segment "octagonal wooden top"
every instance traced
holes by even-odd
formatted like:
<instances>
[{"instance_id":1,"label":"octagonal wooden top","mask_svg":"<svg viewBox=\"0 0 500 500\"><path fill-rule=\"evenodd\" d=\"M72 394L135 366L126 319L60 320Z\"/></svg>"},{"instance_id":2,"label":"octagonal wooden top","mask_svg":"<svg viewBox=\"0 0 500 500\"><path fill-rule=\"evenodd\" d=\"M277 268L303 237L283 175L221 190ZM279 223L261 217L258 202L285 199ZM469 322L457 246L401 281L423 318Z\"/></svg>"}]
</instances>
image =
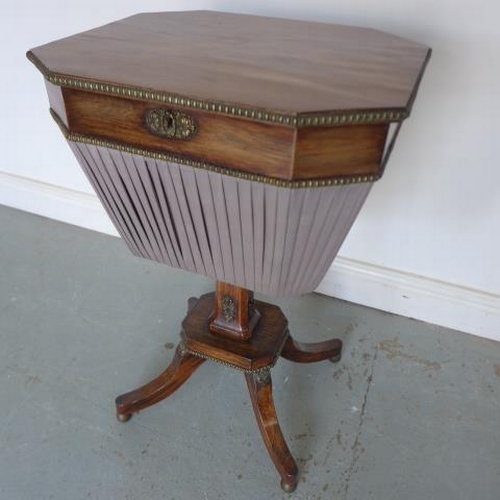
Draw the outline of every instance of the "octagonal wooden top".
<instances>
[{"instance_id":1,"label":"octagonal wooden top","mask_svg":"<svg viewBox=\"0 0 500 500\"><path fill-rule=\"evenodd\" d=\"M26 54L46 78L52 114L69 140L90 143L260 181L298 187L375 181L381 176L387 158L385 154L389 123L402 121L408 116L431 50L425 46L371 29L216 12L193 11L140 14L33 49Z\"/></svg>"},{"instance_id":2,"label":"octagonal wooden top","mask_svg":"<svg viewBox=\"0 0 500 500\"><path fill-rule=\"evenodd\" d=\"M290 115L348 110L390 109L408 112L412 96L430 51L426 46L372 29L207 11L141 13L140 14L82 33L35 48L31 52L50 74L167 93L194 100L226 103L243 108L268 110Z\"/></svg>"}]
</instances>

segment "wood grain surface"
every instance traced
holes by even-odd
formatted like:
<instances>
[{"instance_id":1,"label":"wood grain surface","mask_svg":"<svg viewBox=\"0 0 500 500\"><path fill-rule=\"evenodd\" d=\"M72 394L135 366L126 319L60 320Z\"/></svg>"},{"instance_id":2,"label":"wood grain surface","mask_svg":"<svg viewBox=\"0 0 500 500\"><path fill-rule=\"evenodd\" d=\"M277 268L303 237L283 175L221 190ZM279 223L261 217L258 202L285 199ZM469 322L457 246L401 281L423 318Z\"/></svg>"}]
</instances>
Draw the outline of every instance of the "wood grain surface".
<instances>
[{"instance_id":1,"label":"wood grain surface","mask_svg":"<svg viewBox=\"0 0 500 500\"><path fill-rule=\"evenodd\" d=\"M181 336L188 350L243 370L256 370L273 365L280 353L288 334L288 322L279 307L264 302L256 301L255 306L262 316L256 325L250 338L245 341L211 334L209 322L214 310L215 293L202 295L183 322Z\"/></svg>"},{"instance_id":2,"label":"wood grain surface","mask_svg":"<svg viewBox=\"0 0 500 500\"><path fill-rule=\"evenodd\" d=\"M140 14L33 49L34 55L51 71L59 74L113 84L122 84L195 98L293 114L340 110L391 108L406 108L410 105L413 92L430 51L423 45L372 29L245 15L203 11Z\"/></svg>"},{"instance_id":3,"label":"wood grain surface","mask_svg":"<svg viewBox=\"0 0 500 500\"><path fill-rule=\"evenodd\" d=\"M286 180L300 180L329 178L337 176L374 175L378 174L388 128L388 124L359 125L294 129L290 127L263 123L240 118L170 106L159 106L165 109L180 111L194 118L197 124L197 131L193 138L186 140L172 139L158 136L149 130L145 122L145 115L148 110L160 107L153 103L135 99L129 99L66 88L59 92L60 88L48 83L49 97L51 104L71 132L131 146L186 157L246 173Z\"/></svg>"},{"instance_id":4,"label":"wood grain surface","mask_svg":"<svg viewBox=\"0 0 500 500\"><path fill-rule=\"evenodd\" d=\"M293 179L316 179L334 176L367 175L378 174L388 129L388 124L374 124L372 125L365 125L330 127L318 127L306 128L297 130L294 147L295 153L293 161Z\"/></svg>"},{"instance_id":5,"label":"wood grain surface","mask_svg":"<svg viewBox=\"0 0 500 500\"><path fill-rule=\"evenodd\" d=\"M337 338L315 343L305 343L296 341L289 335L281 352L282 357L290 361L301 363L308 363L317 362L329 359L337 361L341 354L343 344L341 340Z\"/></svg>"},{"instance_id":6,"label":"wood grain surface","mask_svg":"<svg viewBox=\"0 0 500 500\"><path fill-rule=\"evenodd\" d=\"M171 109L177 109L195 118L199 128L192 140L180 140L164 138L151 133L146 126L144 117L147 110L158 106L151 102L122 98L65 88L63 92L66 105L69 129L74 132L101 138L146 149L161 151L206 161L227 168L284 179L292 179L292 162L295 132L292 128L256 122L217 114L170 106L162 106Z\"/></svg>"},{"instance_id":7,"label":"wood grain surface","mask_svg":"<svg viewBox=\"0 0 500 500\"><path fill-rule=\"evenodd\" d=\"M271 458L281 478L282 487L285 491L290 492L294 491L297 485L298 468L294 458L289 449L280 427L273 398L271 375L264 380L254 374L246 373L245 375L254 412L264 443Z\"/></svg>"},{"instance_id":8,"label":"wood grain surface","mask_svg":"<svg viewBox=\"0 0 500 500\"><path fill-rule=\"evenodd\" d=\"M157 403L168 397L185 383L199 366L204 363L204 359L198 357L182 351L179 346L175 352L174 358L168 368L156 378L139 388L119 396L115 400L117 415L120 420L125 421L133 414Z\"/></svg>"},{"instance_id":9,"label":"wood grain surface","mask_svg":"<svg viewBox=\"0 0 500 500\"><path fill-rule=\"evenodd\" d=\"M217 285L215 299L215 308L213 316L210 321L209 326L210 331L215 335L219 335L244 341L250 338L254 328L260 318L260 313L254 308L254 295L253 291L221 281L217 281Z\"/></svg>"}]
</instances>

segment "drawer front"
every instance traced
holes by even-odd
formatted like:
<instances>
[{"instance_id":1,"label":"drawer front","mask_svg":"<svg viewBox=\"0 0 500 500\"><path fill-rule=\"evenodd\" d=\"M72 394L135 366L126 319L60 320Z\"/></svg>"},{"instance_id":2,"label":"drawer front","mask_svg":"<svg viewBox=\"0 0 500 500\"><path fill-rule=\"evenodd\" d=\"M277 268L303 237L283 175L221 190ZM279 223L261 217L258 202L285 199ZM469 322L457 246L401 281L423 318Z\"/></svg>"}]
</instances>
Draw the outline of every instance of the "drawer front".
<instances>
[{"instance_id":1,"label":"drawer front","mask_svg":"<svg viewBox=\"0 0 500 500\"><path fill-rule=\"evenodd\" d=\"M387 123L334 126L319 126L300 128L266 123L194 109L160 104L156 102L125 98L55 86L48 84L51 106L69 132L108 142L173 156L183 163L203 163L273 182L277 181L302 186L318 180L323 185L372 181L377 180L382 173L381 161L388 130Z\"/></svg>"},{"instance_id":2,"label":"drawer front","mask_svg":"<svg viewBox=\"0 0 500 500\"><path fill-rule=\"evenodd\" d=\"M71 132L92 136L140 148L158 151L187 157L224 167L248 173L288 180L292 178L292 163L295 132L293 128L256 122L246 119L227 116L144 101L63 88L63 93L68 127Z\"/></svg>"}]
</instances>

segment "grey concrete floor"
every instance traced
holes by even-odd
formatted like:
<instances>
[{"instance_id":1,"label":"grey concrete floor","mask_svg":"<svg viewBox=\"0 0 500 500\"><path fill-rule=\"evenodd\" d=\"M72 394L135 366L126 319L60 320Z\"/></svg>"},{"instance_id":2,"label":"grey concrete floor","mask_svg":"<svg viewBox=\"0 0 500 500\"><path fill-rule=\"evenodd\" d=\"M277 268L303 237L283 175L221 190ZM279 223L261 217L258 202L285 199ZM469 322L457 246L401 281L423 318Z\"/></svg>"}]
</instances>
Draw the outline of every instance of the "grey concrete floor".
<instances>
[{"instance_id":1,"label":"grey concrete floor","mask_svg":"<svg viewBox=\"0 0 500 500\"><path fill-rule=\"evenodd\" d=\"M338 336L346 343L340 364L297 365L281 359L273 370L275 400L283 431L301 468L301 480L294 495L282 494L277 476L257 430L242 374L207 361L183 387L167 400L121 424L115 419L114 397L145 382L163 370L171 359L188 297L212 290L211 281L133 257L120 240L6 208L0 208L0 500L88 499L249 500L277 499L404 500L499 500L500 494L500 344L318 295L276 301L288 315L294 337L308 341Z\"/></svg>"}]
</instances>

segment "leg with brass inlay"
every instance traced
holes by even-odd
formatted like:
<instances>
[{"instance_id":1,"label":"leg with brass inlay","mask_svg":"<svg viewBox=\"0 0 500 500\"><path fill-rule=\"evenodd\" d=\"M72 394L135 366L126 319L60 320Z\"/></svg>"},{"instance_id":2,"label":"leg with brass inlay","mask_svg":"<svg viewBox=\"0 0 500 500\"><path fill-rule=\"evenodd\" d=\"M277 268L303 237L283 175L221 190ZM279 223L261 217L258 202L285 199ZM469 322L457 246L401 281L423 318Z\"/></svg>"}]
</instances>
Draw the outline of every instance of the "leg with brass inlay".
<instances>
[{"instance_id":1,"label":"leg with brass inlay","mask_svg":"<svg viewBox=\"0 0 500 500\"><path fill-rule=\"evenodd\" d=\"M281 486L284 491L289 492L293 492L296 488L297 484L298 468L284 438L279 425L272 395L272 384L270 371L267 369L261 372L251 373L245 374L248 387L254 411L261 434L269 454L281 478Z\"/></svg>"}]
</instances>

